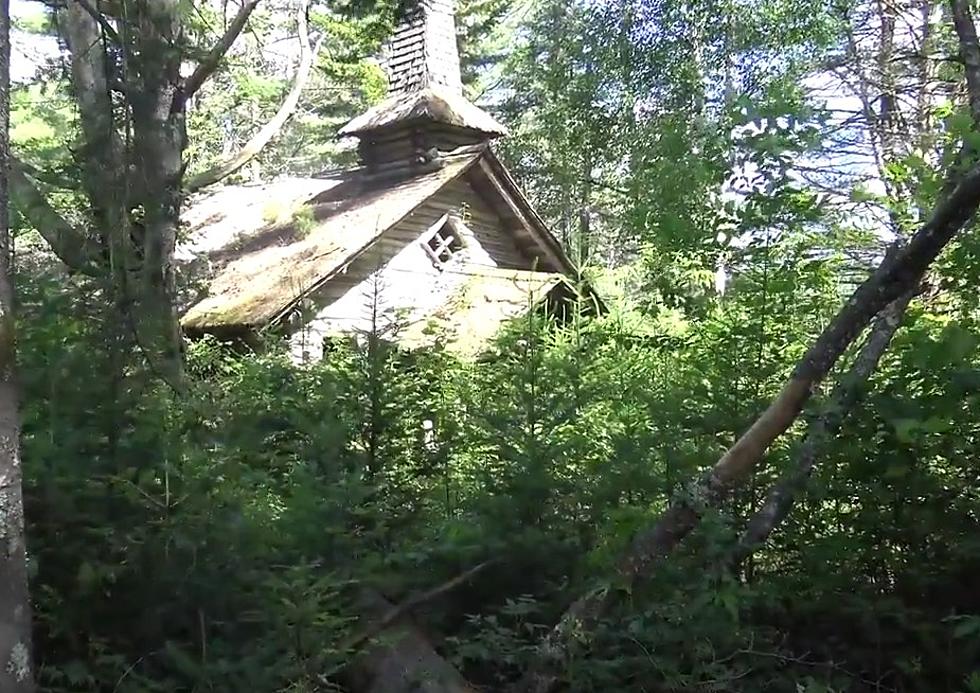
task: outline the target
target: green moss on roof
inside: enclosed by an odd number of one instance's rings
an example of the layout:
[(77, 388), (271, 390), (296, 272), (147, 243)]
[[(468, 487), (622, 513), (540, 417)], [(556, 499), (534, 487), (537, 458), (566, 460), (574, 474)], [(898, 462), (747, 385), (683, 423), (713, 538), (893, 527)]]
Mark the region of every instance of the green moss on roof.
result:
[[(259, 222), (249, 233), (237, 234), (224, 246), (210, 250), (209, 257), (221, 265), (208, 285), (207, 295), (187, 311), (182, 320), (183, 327), (191, 331), (206, 331), (212, 329), (261, 326), (275, 319), (302, 297), (328, 279), (426, 200), (464, 172), (475, 162), (479, 153), (451, 158), (440, 170), (339, 200), (311, 198), (304, 203), (312, 209), (313, 223), (302, 233), (297, 232), (296, 218), (310, 215), (293, 205), (284, 206), (294, 211), (286, 224)], [(273, 200), (265, 200), (262, 208), (268, 208)], [(200, 233), (209, 233), (206, 224)]]

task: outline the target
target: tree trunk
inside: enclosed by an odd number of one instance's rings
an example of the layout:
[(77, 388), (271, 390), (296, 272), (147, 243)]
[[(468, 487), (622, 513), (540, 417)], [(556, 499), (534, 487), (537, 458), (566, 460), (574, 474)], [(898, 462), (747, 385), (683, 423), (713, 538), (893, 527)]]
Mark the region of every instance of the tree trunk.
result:
[(11, 272), (11, 247), (8, 219), (9, 117), (9, 67), (10, 43), (9, 0), (0, 0), (0, 540), (2, 547), (0, 554), (0, 691), (7, 693), (27, 693), (34, 690), (31, 648), (31, 613), (27, 583), (26, 548), (22, 492), (22, 474), (19, 450), (19, 418), (17, 389), (15, 379), (15, 344), (13, 306), (14, 293)]
[(142, 238), (128, 239), (134, 246), (139, 275), (129, 278), (128, 293), (136, 338), (157, 375), (178, 389), (184, 386), (182, 335), (174, 304), (175, 287), (173, 266), (181, 204), (181, 186), (184, 167), (183, 154), (187, 141), (184, 105), (180, 92), (182, 54), (177, 48), (183, 39), (180, 0), (155, 0), (154, 4), (140, 11), (135, 28), (139, 35), (128, 49), (128, 62), (142, 76), (143, 94), (130, 100), (133, 130), (133, 157), (138, 177), (135, 202), (141, 203), (143, 214)]
[(180, 390), (184, 385), (182, 336), (174, 305), (174, 254), (179, 223), (186, 142), (185, 103), (213, 75), (261, 0), (243, 2), (235, 19), (185, 81), (180, 70), (186, 61), (184, 0), (122, 0), (116, 3), (70, 2), (59, 4), (56, 14), (58, 30), (68, 48), (72, 90), (78, 109), (81, 144), (77, 150), (93, 233), (72, 226), (54, 210), (31, 180), (32, 174), (18, 165), (12, 181), (20, 209), (70, 268), (103, 278), (121, 327), (145, 359), (152, 372)]
[(380, 637), (353, 663), (347, 683), (351, 689), (363, 693), (476, 693), (476, 689), (470, 686), (453, 666), (438, 654), (420, 629), (403, 613), (396, 619), (388, 619), (387, 615), (396, 612), (396, 608), (375, 591), (365, 591), (360, 597), (360, 606), (368, 626), (373, 622), (382, 621), (385, 625)]
[(802, 444), (796, 462), (769, 491), (761, 507), (754, 513), (733, 552), (731, 564), (738, 565), (755, 552), (787, 517), (797, 496), (808, 480), (816, 463), (818, 454), (828, 439), (838, 431), (846, 416), (859, 400), (868, 380), (873, 373), (898, 329), (915, 291), (905, 294), (894, 301), (880, 314), (865, 343), (849, 370), (840, 380), (832, 393), (825, 412), (812, 423)]

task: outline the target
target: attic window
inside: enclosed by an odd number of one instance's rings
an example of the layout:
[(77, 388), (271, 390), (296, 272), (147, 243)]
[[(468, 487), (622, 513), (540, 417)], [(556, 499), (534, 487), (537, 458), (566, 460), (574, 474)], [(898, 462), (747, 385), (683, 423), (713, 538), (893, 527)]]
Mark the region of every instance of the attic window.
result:
[(434, 229), (423, 242), (423, 246), (436, 266), (441, 269), (462, 253), (465, 247), (461, 232), (462, 225), (460, 221), (447, 215), (434, 225)]

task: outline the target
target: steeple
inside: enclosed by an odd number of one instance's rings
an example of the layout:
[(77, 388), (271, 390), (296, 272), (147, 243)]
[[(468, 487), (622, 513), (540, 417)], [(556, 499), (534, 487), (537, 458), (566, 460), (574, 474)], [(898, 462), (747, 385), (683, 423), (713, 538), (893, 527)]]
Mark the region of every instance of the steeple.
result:
[(491, 116), (464, 98), (456, 38), (453, 0), (406, 0), (400, 20), (392, 37), (382, 49), (382, 65), (388, 78), (389, 88), (387, 98), (350, 122), (340, 131), (340, 135), (353, 135), (359, 137), (362, 162), (369, 168), (424, 166), (457, 147), (481, 143), (506, 134), (506, 129)]
[(403, 17), (390, 41), (383, 47), (383, 65), (389, 79), (389, 96), (399, 95), (437, 85), (459, 95), (463, 93), (452, 0), (418, 0), (405, 9)]

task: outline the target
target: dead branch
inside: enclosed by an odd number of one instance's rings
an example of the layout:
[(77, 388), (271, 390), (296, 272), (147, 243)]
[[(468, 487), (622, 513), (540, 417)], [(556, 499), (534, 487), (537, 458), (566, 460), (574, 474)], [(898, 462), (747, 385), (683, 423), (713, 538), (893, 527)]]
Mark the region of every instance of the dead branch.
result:
[(980, 202), (980, 167), (974, 167), (959, 182), (948, 197), (936, 207), (931, 219), (921, 227), (904, 247), (893, 249), (875, 271), (855, 292), (807, 352), (780, 393), (746, 433), (689, 490), (687, 497), (673, 504), (653, 527), (638, 535), (620, 565), (622, 574), (632, 580), (646, 575), (657, 559), (663, 557), (693, 528), (702, 510), (726, 497), (736, 483), (751, 470), (772, 443), (793, 423), (814, 390), (846, 350), (877, 314), (887, 305), (918, 285), (928, 267), (952, 238), (973, 216)]
[(886, 307), (877, 318), (867, 340), (848, 371), (840, 380), (832, 393), (826, 410), (811, 425), (802, 444), (796, 462), (769, 491), (761, 507), (754, 513), (733, 552), (731, 563), (736, 566), (761, 547), (770, 535), (787, 517), (799, 492), (803, 489), (816, 463), (818, 454), (828, 439), (838, 431), (845, 418), (861, 398), (868, 379), (872, 375), (898, 329), (915, 290), (901, 296)]
[(439, 654), (421, 629), (402, 614), (389, 620), (388, 616), (401, 608), (392, 605), (379, 594), (365, 589), (358, 598), (359, 608), (366, 619), (378, 618), (389, 621), (377, 639), (372, 637), (370, 644), (345, 670), (343, 677), (348, 689), (368, 693), (476, 693), (476, 689), (469, 685), (453, 665)]
[(393, 607), (361, 631), (350, 637), (342, 646), (342, 650), (353, 650), (385, 630), (397, 621), (403, 618), (422, 605), (432, 601), (474, 578), (478, 574), (497, 561), (488, 560), (469, 569), (457, 576), (441, 584), (426, 591), (413, 596)]

